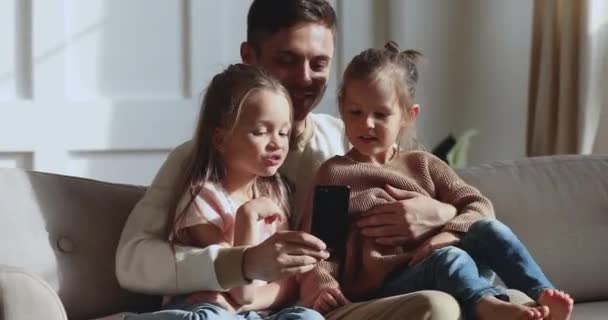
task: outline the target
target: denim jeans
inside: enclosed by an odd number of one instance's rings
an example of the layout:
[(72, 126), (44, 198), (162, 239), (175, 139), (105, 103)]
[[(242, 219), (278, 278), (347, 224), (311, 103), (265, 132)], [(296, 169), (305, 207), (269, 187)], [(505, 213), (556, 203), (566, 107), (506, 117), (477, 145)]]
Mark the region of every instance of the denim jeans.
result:
[(439, 290), (453, 295), (461, 304), (466, 319), (474, 319), (476, 306), (480, 299), (487, 296), (493, 296), (508, 302), (508, 296), (505, 289), (494, 285), (487, 277), (482, 276), (488, 268), (494, 271), (505, 283), (508, 287), (519, 290), (536, 300), (545, 288), (554, 288), (522, 243), (510, 229), (499, 221), (492, 219), (487, 219), (476, 222), (463, 237), (458, 245), (441, 248), (435, 251), (428, 257), (412, 267), (399, 268), (388, 275), (382, 287), (375, 295), (376, 298), (384, 297), (424, 290)]
[(234, 314), (215, 304), (211, 303), (201, 303), (190, 305), (184, 303), (186, 297), (176, 297), (167, 306), (164, 310), (150, 313), (125, 315), (123, 320), (324, 320), (322, 315), (311, 309), (296, 306), (283, 309), (275, 313), (271, 314), (267, 312), (255, 312), (251, 311)]

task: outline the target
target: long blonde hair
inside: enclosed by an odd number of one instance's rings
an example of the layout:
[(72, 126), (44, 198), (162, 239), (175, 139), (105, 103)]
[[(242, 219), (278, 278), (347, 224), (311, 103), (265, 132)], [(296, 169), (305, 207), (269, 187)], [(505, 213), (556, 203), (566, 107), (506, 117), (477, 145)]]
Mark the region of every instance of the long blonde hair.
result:
[[(221, 156), (212, 143), (213, 132), (219, 128), (231, 130), (237, 125), (243, 106), (248, 98), (254, 91), (263, 90), (269, 90), (283, 95), (289, 102), (292, 118), (293, 111), (289, 94), (281, 83), (260, 67), (242, 64), (233, 64), (218, 74), (214, 76), (207, 88), (202, 102), (201, 109), (197, 125), (192, 141), (193, 147), (184, 162), (175, 185), (170, 208), (173, 213), (169, 215), (168, 223), (170, 239), (178, 238), (177, 227), (180, 221), (184, 218), (184, 214), (207, 182), (219, 183), (226, 176), (226, 170)], [(290, 213), (289, 202), (289, 189), (278, 173), (269, 177), (260, 177), (255, 181), (254, 187), (259, 196), (266, 196), (276, 201), (278, 205), (288, 217)], [(180, 209), (180, 201), (187, 192), (191, 196), (185, 208)]]
[[(414, 101), (418, 79), (418, 73), (417, 66), (422, 60), (422, 55), (420, 52), (413, 50), (400, 51), (399, 46), (395, 41), (388, 41), (382, 49), (373, 48), (365, 50), (353, 58), (346, 68), (342, 78), (338, 94), (338, 98), (340, 113), (344, 116), (343, 112), (344, 108), (346, 89), (350, 80), (364, 80), (372, 82), (380, 79), (389, 78), (395, 86), (401, 107), (404, 109), (406, 115)], [(422, 145), (418, 141), (415, 128), (412, 124), (409, 132), (400, 134), (407, 137), (407, 141), (402, 141), (397, 144), (401, 147), (403, 147), (407, 150), (422, 149)]]

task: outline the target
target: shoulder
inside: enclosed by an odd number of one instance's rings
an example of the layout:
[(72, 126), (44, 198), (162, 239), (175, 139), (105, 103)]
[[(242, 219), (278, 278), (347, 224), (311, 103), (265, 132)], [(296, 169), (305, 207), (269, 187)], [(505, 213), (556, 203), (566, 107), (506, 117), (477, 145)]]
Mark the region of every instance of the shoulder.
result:
[(426, 151), (418, 150), (412, 151), (404, 151), (399, 154), (397, 162), (398, 165), (403, 165), (410, 168), (415, 169), (418, 171), (425, 171), (431, 169), (432, 167), (434, 171), (438, 168), (450, 168), (445, 162), (434, 155)]
[(309, 117), (313, 126), (312, 138), (310, 142), (312, 148), (322, 152), (325, 156), (325, 159), (337, 154), (343, 154), (347, 151), (348, 145), (345, 135), (344, 124), (342, 120), (329, 114), (316, 114), (310, 113)]
[(344, 156), (336, 155), (321, 164), (321, 165), (317, 170), (316, 174), (316, 178), (317, 182), (321, 182), (331, 176), (334, 171), (339, 167), (343, 166), (347, 163), (348, 159)]
[(319, 130), (343, 130), (344, 126), (343, 121), (339, 118), (329, 114), (317, 113), (310, 113), (309, 116), (311, 120), (314, 124)]
[(166, 159), (157, 173), (152, 184), (154, 186), (172, 186), (173, 183), (182, 169), (186, 160), (191, 153), (193, 144), (191, 140), (185, 142), (178, 146), (170, 152)]

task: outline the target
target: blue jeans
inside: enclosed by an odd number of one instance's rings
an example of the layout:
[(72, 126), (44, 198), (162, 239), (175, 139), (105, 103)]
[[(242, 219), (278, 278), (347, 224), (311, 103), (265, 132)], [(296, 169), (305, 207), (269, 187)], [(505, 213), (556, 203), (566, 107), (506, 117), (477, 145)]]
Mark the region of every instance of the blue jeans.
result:
[(126, 315), (123, 319), (126, 320), (324, 320), (323, 316), (314, 310), (296, 306), (283, 309), (275, 313), (271, 314), (267, 312), (255, 312), (251, 311), (234, 314), (215, 304), (211, 303), (201, 303), (190, 305), (185, 303), (185, 295), (178, 297), (174, 297), (164, 310), (150, 313)]
[(387, 276), (383, 286), (376, 294), (376, 298), (391, 296), (422, 290), (437, 290), (446, 292), (454, 296), (462, 306), (465, 318), (474, 320), (476, 307), (480, 299), (487, 296), (493, 296), (508, 302), (508, 295), (504, 288), (494, 286), (489, 279), (481, 275), (488, 268), (494, 271), (505, 283), (508, 287), (519, 290), (536, 300), (545, 288), (554, 288), (522, 243), (510, 229), (499, 221), (492, 219), (478, 221), (472, 225), (457, 246), (450, 246), (438, 249), (424, 260), (413, 266), (395, 270)]

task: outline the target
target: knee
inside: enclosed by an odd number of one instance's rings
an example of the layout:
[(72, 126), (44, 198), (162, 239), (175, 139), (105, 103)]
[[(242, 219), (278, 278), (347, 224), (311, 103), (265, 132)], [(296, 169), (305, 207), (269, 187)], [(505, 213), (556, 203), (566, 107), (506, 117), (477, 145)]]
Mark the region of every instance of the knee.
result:
[(469, 229), (467, 233), (486, 240), (503, 240), (508, 239), (514, 235), (510, 228), (501, 222), (495, 219), (483, 219), (473, 224)]
[(466, 263), (467, 261), (471, 259), (467, 252), (457, 247), (449, 246), (436, 250), (431, 257), (432, 264), (438, 266), (450, 266), (450, 265)]

